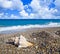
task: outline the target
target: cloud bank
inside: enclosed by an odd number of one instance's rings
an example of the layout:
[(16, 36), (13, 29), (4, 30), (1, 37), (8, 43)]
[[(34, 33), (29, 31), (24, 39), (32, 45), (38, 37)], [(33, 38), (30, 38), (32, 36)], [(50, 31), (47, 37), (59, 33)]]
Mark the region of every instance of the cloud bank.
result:
[[(32, 0), (29, 4), (23, 5), (23, 2), (20, 0), (0, 0), (0, 19), (60, 19), (60, 7), (59, 3), (60, 5), (60, 0)], [(14, 12), (14, 10), (15, 10), (15, 11)]]

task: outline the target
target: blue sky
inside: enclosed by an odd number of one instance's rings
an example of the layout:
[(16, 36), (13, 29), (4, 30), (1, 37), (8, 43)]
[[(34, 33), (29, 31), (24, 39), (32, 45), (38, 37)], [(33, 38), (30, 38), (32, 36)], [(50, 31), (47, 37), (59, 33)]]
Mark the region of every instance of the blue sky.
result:
[(0, 0), (0, 19), (60, 19), (60, 0)]

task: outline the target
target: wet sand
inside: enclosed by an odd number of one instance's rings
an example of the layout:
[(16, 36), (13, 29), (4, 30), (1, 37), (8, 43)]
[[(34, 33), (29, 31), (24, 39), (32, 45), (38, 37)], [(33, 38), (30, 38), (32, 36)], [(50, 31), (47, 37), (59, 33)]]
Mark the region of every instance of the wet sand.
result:
[[(0, 54), (59, 54), (60, 52), (60, 33), (57, 33), (57, 31), (60, 31), (60, 27), (54, 27), (50, 28), (33, 28), (27, 29), (20, 31), (16, 32), (12, 32), (9, 34), (10, 33), (0, 34)], [(19, 38), (20, 35), (24, 35), (22, 36), (26, 37), (26, 39), (30, 42), (34, 44), (33, 46), (25, 48), (19, 48), (14, 45), (5, 43), (10, 39), (10, 38), (18, 36)]]

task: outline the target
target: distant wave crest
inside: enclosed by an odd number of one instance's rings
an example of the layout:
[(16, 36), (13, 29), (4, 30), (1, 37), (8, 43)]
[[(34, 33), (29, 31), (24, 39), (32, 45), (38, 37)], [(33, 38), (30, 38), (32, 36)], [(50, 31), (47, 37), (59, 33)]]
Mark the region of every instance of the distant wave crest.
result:
[(19, 26), (21, 25), (16, 26), (4, 27), (0, 27), (0, 33), (1, 31), (5, 31), (16, 30), (21, 29), (34, 28), (39, 28), (52, 27), (60, 27), (60, 23), (54, 23), (50, 22), (50, 23), (42, 25), (37, 24), (35, 25), (27, 25)]

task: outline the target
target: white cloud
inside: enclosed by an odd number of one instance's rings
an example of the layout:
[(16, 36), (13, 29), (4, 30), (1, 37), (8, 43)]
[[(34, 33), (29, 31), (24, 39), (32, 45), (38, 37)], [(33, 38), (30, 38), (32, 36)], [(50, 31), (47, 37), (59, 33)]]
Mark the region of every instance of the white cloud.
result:
[(22, 4), (21, 0), (9, 0), (11, 1), (7, 0), (0, 0), (0, 7), (10, 9), (16, 9), (20, 10), (24, 9), (23, 2)]
[(28, 17), (28, 13), (26, 12), (24, 11), (26, 10), (22, 10), (20, 13), (21, 16), (24, 17)]
[(12, 6), (12, 1), (2, 1), (2, 5), (1, 6), (5, 8), (11, 8)]
[(40, 0), (32, 0), (31, 4), (30, 5), (33, 9), (33, 11), (36, 11), (40, 9), (41, 7), (39, 1)]
[(4, 14), (5, 13), (0, 13), (0, 19)]
[[(59, 17), (55, 15), (58, 11), (58, 15), (59, 14), (58, 10), (55, 8), (53, 8), (49, 9), (48, 5), (54, 2), (51, 0), (43, 0), (45, 1), (39, 0), (32, 0), (31, 4), (30, 5), (32, 8), (34, 12), (33, 14), (35, 15), (35, 19), (36, 18), (49, 19), (53, 19), (54, 17), (54, 19)], [(57, 4), (58, 2), (59, 2), (58, 0)], [(58, 5), (59, 5), (60, 4), (58, 4)]]
[(3, 12), (1, 13), (0, 14), (0, 19), (5, 19), (9, 16), (6, 15), (5, 16)]
[(14, 19), (12, 18), (16, 19), (19, 19), (20, 17), (13, 14), (11, 14), (10, 18)]
[(0, 13), (0, 19), (20, 19), (20, 16), (18, 16), (13, 14), (12, 13), (9, 17), (7, 12), (6, 15), (4, 13)]
[(29, 16), (29, 18), (35, 18), (35, 16), (32, 12)]
[[(24, 19), (29, 18), (35, 18), (35, 19), (39, 18), (46, 19), (46, 18), (50, 19), (55, 18), (53, 19), (58, 18), (60, 18), (60, 0), (56, 0), (54, 3), (56, 5), (55, 8), (51, 8), (50, 10), (48, 6), (52, 3), (53, 3), (53, 0), (32, 0), (30, 4), (24, 6), (22, 1), (20, 0), (9, 0), (11, 1), (7, 0), (0, 0), (0, 7), (8, 9), (13, 9), (11, 10), (17, 9), (19, 12), (20, 16), (18, 16), (13, 14), (12, 13), (9, 17), (8, 14), (4, 15), (4, 13), (0, 13), (0, 19), (1, 17), (4, 18), (15, 18), (15, 19), (19, 18), (17, 19), (22, 18), (26, 18)], [(33, 9), (32, 10), (28, 8), (29, 6)], [(27, 11), (24, 9), (27, 8)]]
[[(55, 6), (56, 4), (55, 8), (57, 9), (57, 12), (53, 14), (57, 15), (55, 16), (57, 17), (60, 16), (60, 0), (55, 0)], [(59, 17), (59, 18), (60, 18), (60, 17)]]
[(12, 6), (12, 1), (4, 0), (0, 0), (0, 7), (7, 8), (11, 8)]
[(20, 13), (20, 16), (24, 19), (30, 19), (35, 18), (35, 14), (33, 13), (27, 14), (29, 13), (24, 10), (23, 9)]
[(23, 10), (24, 9), (23, 2), (22, 4), (21, 0), (12, 0), (13, 4), (13, 8), (17, 9), (16, 8), (19, 10)]
[(60, 0), (55, 0), (55, 3), (56, 7), (60, 7)]

